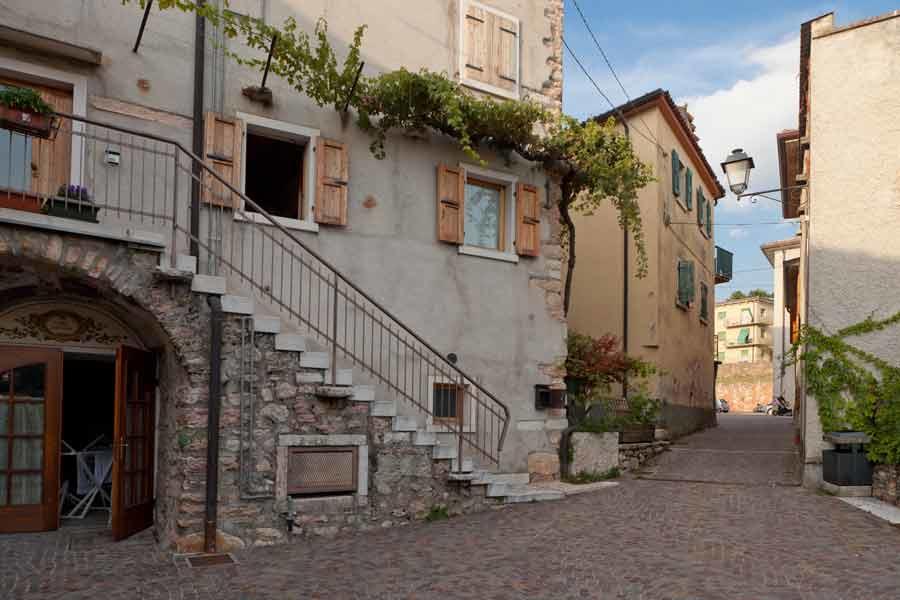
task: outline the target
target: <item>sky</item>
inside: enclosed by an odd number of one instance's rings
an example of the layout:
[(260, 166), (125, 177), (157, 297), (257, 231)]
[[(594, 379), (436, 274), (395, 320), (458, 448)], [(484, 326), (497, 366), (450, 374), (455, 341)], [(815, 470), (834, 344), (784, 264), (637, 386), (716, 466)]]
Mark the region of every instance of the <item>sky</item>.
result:
[[(694, 118), (700, 145), (724, 187), (728, 185), (719, 165), (733, 148), (741, 147), (754, 158), (755, 166), (750, 179), (750, 191), (779, 188), (775, 133), (798, 126), (799, 32), (801, 23), (834, 10), (838, 26), (897, 9), (896, 0), (859, 0), (830, 2), (769, 0), (733, 0), (727, 3), (704, 0), (617, 2), (594, 0), (565, 0), (564, 38), (598, 85), (614, 104), (626, 102), (626, 97), (609, 70), (576, 9), (576, 1), (631, 99), (660, 87), (669, 91), (678, 104), (686, 103)], [(715, 243), (734, 253), (734, 277), (731, 283), (716, 285), (717, 300), (727, 298), (733, 291), (759, 288), (773, 290), (772, 270), (759, 246), (765, 242), (788, 238), (797, 232), (797, 224), (781, 220), (781, 204), (764, 198), (736, 201), (731, 192), (717, 204), (715, 220)], [(582, 118), (610, 110), (608, 105), (564, 49), (564, 112)]]

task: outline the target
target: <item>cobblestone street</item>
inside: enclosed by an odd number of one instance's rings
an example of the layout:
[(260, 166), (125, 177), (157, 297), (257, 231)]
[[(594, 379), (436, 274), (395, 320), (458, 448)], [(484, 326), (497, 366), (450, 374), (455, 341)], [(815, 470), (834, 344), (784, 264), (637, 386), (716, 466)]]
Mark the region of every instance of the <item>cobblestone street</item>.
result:
[(246, 551), (237, 555), (239, 565), (191, 570), (154, 551), (147, 533), (115, 545), (68, 529), (58, 533), (0, 537), (0, 594), (3, 598), (130, 599), (140, 598), (243, 599), (270, 598), (357, 598), (361, 599), (464, 598), (780, 599), (896, 599), (900, 594), (900, 531), (829, 496), (808, 492), (794, 485), (790, 418), (723, 415), (717, 428), (680, 441), (637, 479), (626, 479), (617, 487), (549, 503), (516, 506), (465, 517), (354, 536)]

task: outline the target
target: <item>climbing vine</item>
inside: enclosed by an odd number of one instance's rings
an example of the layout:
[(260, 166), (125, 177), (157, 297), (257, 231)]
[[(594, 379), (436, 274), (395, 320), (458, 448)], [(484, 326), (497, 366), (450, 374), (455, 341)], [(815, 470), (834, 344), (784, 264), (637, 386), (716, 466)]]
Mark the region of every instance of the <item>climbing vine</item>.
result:
[(824, 431), (858, 430), (866, 432), (872, 438), (868, 448), (869, 458), (877, 463), (900, 464), (900, 368), (847, 342), (848, 338), (881, 331), (900, 322), (900, 312), (884, 320), (876, 320), (870, 317), (859, 323), (842, 329), (832, 336), (806, 324), (801, 330), (801, 334), (786, 358), (786, 365), (802, 363), (808, 393), (816, 397), (820, 420)]
[(591, 214), (606, 201), (617, 209), (619, 226), (630, 233), (636, 250), (637, 275), (647, 274), (647, 259), (637, 195), (653, 178), (651, 169), (636, 156), (628, 138), (617, 130), (614, 120), (584, 122), (550, 111), (534, 100), (500, 100), (473, 94), (445, 74), (424, 70), (413, 72), (403, 68), (371, 76), (361, 75), (361, 48), (366, 26), (358, 27), (341, 61), (328, 40), (326, 20), (320, 19), (311, 34), (299, 28), (294, 18), (287, 18), (281, 28), (269, 25), (258, 19), (217, 8), (213, 3), (196, 0), (159, 0), (159, 9), (176, 8), (203, 16), (222, 28), (227, 37), (240, 39), (246, 47), (239, 52), (226, 51), (237, 63), (261, 70), (266, 66), (268, 51), (272, 48), (270, 71), (304, 94), (320, 106), (355, 110), (358, 125), (372, 136), (371, 151), (375, 157), (384, 159), (386, 138), (392, 131), (415, 132), (434, 131), (453, 139), (474, 160), (483, 162), (478, 149), (488, 147), (509, 158), (514, 153), (541, 166), (561, 187), (557, 204), (563, 229), (562, 243), (568, 249), (563, 306), (568, 311), (572, 276), (575, 266), (575, 230), (572, 213)]

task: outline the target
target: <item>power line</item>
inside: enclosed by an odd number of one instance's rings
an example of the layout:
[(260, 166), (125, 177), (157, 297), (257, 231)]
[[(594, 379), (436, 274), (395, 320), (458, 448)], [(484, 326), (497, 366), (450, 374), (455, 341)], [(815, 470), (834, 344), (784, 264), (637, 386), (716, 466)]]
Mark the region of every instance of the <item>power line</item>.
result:
[[(760, 226), (779, 225), (791, 222), (787, 221), (762, 221), (764, 222), (748, 223), (714, 223), (713, 227), (743, 227)], [(673, 221), (669, 224), (688, 225), (699, 225), (695, 221), (679, 222)]]
[[(618, 108), (603, 91), (587, 70), (578, 57), (567, 43), (565, 37), (562, 37), (563, 44), (580, 69), (592, 84), (598, 93), (603, 97), (614, 111)], [(654, 139), (650, 138), (639, 129), (632, 129), (649, 142), (656, 146), (665, 154), (665, 149)], [(624, 120), (627, 127), (628, 123), (627, 119), (620, 112), (620, 118)]]
[[(612, 75), (622, 91), (626, 99), (630, 102), (631, 98), (624, 85), (620, 79), (606, 53), (599, 42), (588, 22), (577, 1), (573, 0), (573, 3), (583, 23), (595, 44)], [(659, 144), (651, 130), (642, 117), (638, 116), (638, 120), (643, 124), (648, 133), (653, 139), (655, 143), (659, 146)]]

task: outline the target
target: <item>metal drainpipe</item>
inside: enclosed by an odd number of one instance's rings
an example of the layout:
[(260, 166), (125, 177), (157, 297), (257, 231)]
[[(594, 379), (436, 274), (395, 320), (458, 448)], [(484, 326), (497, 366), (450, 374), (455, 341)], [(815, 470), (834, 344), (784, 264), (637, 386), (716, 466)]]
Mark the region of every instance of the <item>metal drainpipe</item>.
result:
[(211, 310), (210, 327), (210, 349), (209, 356), (210, 364), (208, 398), (206, 489), (204, 540), (205, 553), (216, 553), (218, 473), (219, 453), (219, 436), (221, 389), (221, 360), (222, 326), (223, 317), (220, 296), (210, 295), (207, 300)]
[[(628, 341), (629, 301), (629, 271), (628, 267), (629, 255), (628, 249), (629, 243), (629, 237), (627, 228), (623, 228), (623, 233), (623, 334), (622, 339), (623, 353), (627, 354), (628, 350)], [(627, 399), (628, 395), (627, 384), (628, 386), (627, 372), (623, 376), (623, 397)], [(619, 110), (624, 127), (626, 138), (630, 138), (630, 132), (626, 121)]]
[[(193, 100), (193, 140), (192, 147), (193, 153), (197, 156), (203, 157), (204, 147), (204, 91), (205, 69), (205, 18), (198, 13), (195, 24), (195, 42)], [(199, 245), (200, 199), (201, 194), (200, 175), (200, 165), (193, 161), (192, 166), (191, 206), (190, 225), (190, 255), (199, 258)], [(199, 0), (198, 5), (201, 6), (206, 2)]]

